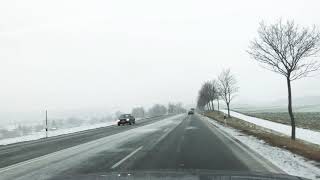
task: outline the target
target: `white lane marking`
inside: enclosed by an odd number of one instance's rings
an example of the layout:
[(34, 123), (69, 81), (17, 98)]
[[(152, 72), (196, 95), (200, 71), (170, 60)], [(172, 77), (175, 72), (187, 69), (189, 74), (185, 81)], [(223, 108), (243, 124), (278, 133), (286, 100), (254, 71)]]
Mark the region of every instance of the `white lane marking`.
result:
[[(68, 152), (72, 152), (79, 153), (80, 146), (82, 147), (83, 145), (90, 146), (96, 144), (97, 142), (101, 142), (104, 138), (103, 138), (95, 140), (91, 141), (90, 141), (86, 143), (78, 145), (64, 149), (48, 154), (32, 159), (31, 159), (21, 162), (2, 168), (0, 168), (0, 173), (2, 173), (17, 168), (28, 165), (28, 164), (35, 163), (49, 159), (53, 157), (58, 156), (61, 154), (67, 154)], [(110, 138), (116, 135), (120, 135), (119, 134), (121, 133), (117, 134), (116, 134), (105, 137), (106, 138)], [(118, 139), (111, 139), (110, 139), (111, 143), (112, 142)], [(117, 136), (118, 138), (119, 140), (119, 137)]]
[(144, 147), (142, 146), (140, 146), (140, 147), (136, 149), (136, 150), (132, 152), (121, 160), (112, 166), (111, 169), (113, 169), (117, 167), (125, 161), (136, 153)]
[(46, 155), (36, 158), (32, 159), (22, 162), (8, 166), (0, 169), (0, 173), (10, 170), (12, 170), (12, 169), (27, 165), (31, 163), (34, 163), (45, 159), (50, 157), (51, 155), (51, 153), (49, 157), (49, 153), (48, 155)]
[(62, 157), (66, 160), (69, 156), (67, 155), (74, 155), (79, 154), (83, 152), (86, 152), (94, 147), (98, 144), (101, 145), (101, 143), (106, 144), (106, 143), (115, 142), (119, 142), (119, 139), (125, 138), (127, 141), (128, 137), (127, 139), (128, 134), (135, 132), (139, 132), (140, 130), (141, 129), (157, 127), (160, 128), (171, 123), (176, 124), (171, 120), (179, 118), (183, 115), (181, 114), (179, 115), (178, 115), (163, 119), (153, 123), (145, 125), (122, 132), (118, 133), (102, 138), (87, 142), (83, 144), (78, 145), (64, 149), (48, 154), (32, 159), (31, 159), (1, 168), (0, 169), (0, 174), (5, 173), (10, 173), (10, 171), (20, 170), (24, 167), (29, 167), (32, 169), (36, 169), (32, 166), (28, 164), (34, 164), (35, 167), (42, 167), (43, 165), (48, 166), (50, 162), (53, 162), (54, 158), (62, 160), (61, 156)]
[(189, 126), (184, 129), (189, 130), (200, 129), (197, 127), (193, 126)]
[[(172, 131), (177, 127), (175, 126), (172, 128), (167, 128), (164, 130), (164, 134), (158, 139), (155, 141), (154, 145), (156, 145), (161, 141)], [(178, 123), (177, 126), (179, 125)]]

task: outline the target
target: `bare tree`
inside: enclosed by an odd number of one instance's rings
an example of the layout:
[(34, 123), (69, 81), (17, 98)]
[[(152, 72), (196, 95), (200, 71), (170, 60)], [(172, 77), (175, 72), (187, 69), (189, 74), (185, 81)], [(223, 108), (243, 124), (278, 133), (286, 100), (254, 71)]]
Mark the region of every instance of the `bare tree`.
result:
[(206, 99), (207, 97), (207, 105), (209, 106), (210, 110), (214, 111), (214, 107), (213, 100), (215, 99), (215, 95), (216, 91), (214, 86), (213, 85), (210, 81), (208, 81), (204, 83), (203, 86), (203, 94), (204, 92)]
[(291, 81), (305, 77), (309, 75), (309, 73), (319, 70), (320, 65), (317, 61), (310, 58), (316, 55), (320, 49), (320, 33), (315, 27), (311, 28), (301, 28), (292, 21), (288, 21), (284, 24), (280, 19), (276, 24), (266, 25), (262, 22), (258, 30), (258, 38), (252, 41), (249, 47), (248, 53), (264, 67), (267, 69), (285, 76), (287, 82), (288, 96), (288, 111), (291, 121), (292, 131), (291, 138), (295, 140), (295, 122), (292, 108), (292, 104)]
[(206, 82), (202, 85), (200, 90), (199, 92), (198, 101), (200, 101), (199, 104), (200, 105), (204, 107), (207, 107), (207, 110), (214, 110), (213, 104), (211, 103), (212, 101), (212, 97), (213, 99), (211, 92), (212, 86), (211, 88), (211, 83), (208, 81)]
[(115, 114), (115, 118), (118, 119), (122, 113), (123, 115), (124, 113), (120, 111), (117, 111), (113, 114)]
[(213, 102), (218, 98), (218, 83), (214, 80), (210, 81), (207, 81), (202, 85), (200, 90), (199, 90), (197, 102), (197, 107), (202, 110), (204, 110), (206, 106), (208, 111), (209, 110), (215, 111)]
[(184, 109), (182, 103), (178, 103), (174, 104), (175, 103), (169, 103), (168, 106), (167, 110), (169, 114), (170, 113), (185, 113), (186, 111), (186, 109)]
[(211, 88), (212, 88), (211, 90), (213, 98), (212, 99), (212, 104), (214, 100), (217, 100), (218, 111), (219, 113), (220, 107), (219, 103), (220, 95), (220, 89), (219, 84), (215, 79), (211, 81)]
[(164, 105), (156, 104), (152, 106), (148, 111), (148, 115), (151, 116), (156, 116), (165, 115), (167, 113), (167, 109)]
[(220, 101), (219, 103), (221, 96), (221, 91), (222, 93), (221, 87), (219, 81), (215, 80), (213, 80), (213, 82), (215, 85), (217, 91), (216, 94), (216, 98), (215, 99), (217, 100), (218, 114), (220, 111)]
[(232, 117), (230, 115), (230, 104), (233, 99), (234, 99), (235, 95), (235, 94), (238, 90), (238, 87), (236, 86), (237, 82), (234, 76), (231, 74), (230, 69), (227, 69), (222, 71), (218, 78), (219, 82), (221, 97), (225, 102), (227, 106), (228, 112), (228, 117)]
[(203, 86), (202, 86), (198, 93), (197, 104), (197, 108), (201, 110), (205, 110), (205, 107), (208, 102), (208, 100), (204, 93), (203, 88)]
[(131, 114), (135, 117), (139, 118), (143, 118), (145, 115), (145, 111), (143, 107), (135, 107), (134, 109), (133, 107)]

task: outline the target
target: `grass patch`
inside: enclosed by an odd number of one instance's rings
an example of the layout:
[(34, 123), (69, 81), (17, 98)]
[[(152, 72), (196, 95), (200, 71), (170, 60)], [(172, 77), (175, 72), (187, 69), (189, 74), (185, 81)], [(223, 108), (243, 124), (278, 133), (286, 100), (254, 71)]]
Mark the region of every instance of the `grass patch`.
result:
[[(263, 140), (270, 145), (286, 149), (294, 153), (302, 156), (306, 158), (320, 162), (320, 146), (315, 144), (308, 143), (304, 141), (300, 140), (291, 140), (291, 138), (285, 135), (275, 132), (245, 121), (237, 118), (231, 117), (233, 118), (227, 118), (226, 125), (239, 130), (245, 134), (254, 136), (259, 139)], [(224, 120), (223, 113), (213, 112), (208, 112), (203, 115), (212, 118), (223, 124), (225, 123)]]

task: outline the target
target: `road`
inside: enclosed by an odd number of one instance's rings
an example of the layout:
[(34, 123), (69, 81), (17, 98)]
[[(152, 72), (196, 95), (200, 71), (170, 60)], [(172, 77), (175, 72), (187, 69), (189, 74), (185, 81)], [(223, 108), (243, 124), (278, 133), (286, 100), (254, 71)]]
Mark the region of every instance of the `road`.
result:
[(54, 152), (87, 142), (118, 133), (134, 128), (146, 125), (157, 121), (169, 116), (163, 116), (161, 117), (154, 117), (150, 118), (142, 119), (138, 121), (136, 126), (123, 126), (120, 129), (116, 124), (111, 126), (94, 129), (68, 134), (58, 136), (50, 137), (46, 139), (41, 139), (33, 141), (17, 143), (4, 146), (0, 145), (0, 168), (8, 166), (13, 164), (31, 159)]
[(124, 126), (118, 127), (114, 126), (62, 137), (52, 138), (48, 143), (44, 140), (22, 143), (0, 148), (1, 167), (0, 172), (0, 179), (63, 179), (63, 177), (87, 174), (98, 174), (110, 172), (134, 171), (162, 169), (194, 169), (221, 170), (266, 172), (283, 173), (279, 169), (244, 145), (234, 140), (219, 129), (208, 122), (199, 115), (194, 115), (188, 116), (183, 114), (170, 117), (160, 117), (141, 121), (135, 126)]

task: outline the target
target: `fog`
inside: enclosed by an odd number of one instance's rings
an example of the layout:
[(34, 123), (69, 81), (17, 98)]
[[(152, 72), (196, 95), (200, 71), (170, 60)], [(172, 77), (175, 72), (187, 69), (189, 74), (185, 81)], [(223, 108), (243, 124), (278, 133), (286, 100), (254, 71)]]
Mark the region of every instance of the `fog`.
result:
[[(181, 102), (189, 106), (195, 103), (198, 90), (203, 82), (217, 77), (223, 68), (231, 68), (238, 81), (239, 91), (236, 101), (240, 103), (257, 103), (286, 98), (287, 89), (285, 79), (279, 75), (261, 68), (246, 52), (250, 40), (257, 36), (258, 25), (262, 20), (271, 23), (280, 19), (291, 19), (303, 26), (320, 25), (319, 1), (268, 0), (262, 1), (247, 0), (239, 1), (191, 1), (185, 0), (177, 1), (165, 0), (159, 1), (141, 0), (129, 1), (115, 0), (103, 1), (58, 0), (54, 1), (34, 0), (23, 1), (1, 0), (0, 6), (0, 122), (37, 118), (41, 118), (45, 109), (51, 112), (85, 112), (89, 114), (112, 112), (117, 110), (130, 111), (132, 107), (141, 106), (149, 107), (155, 103)], [(293, 96), (318, 96), (320, 88), (320, 75), (293, 82)]]

